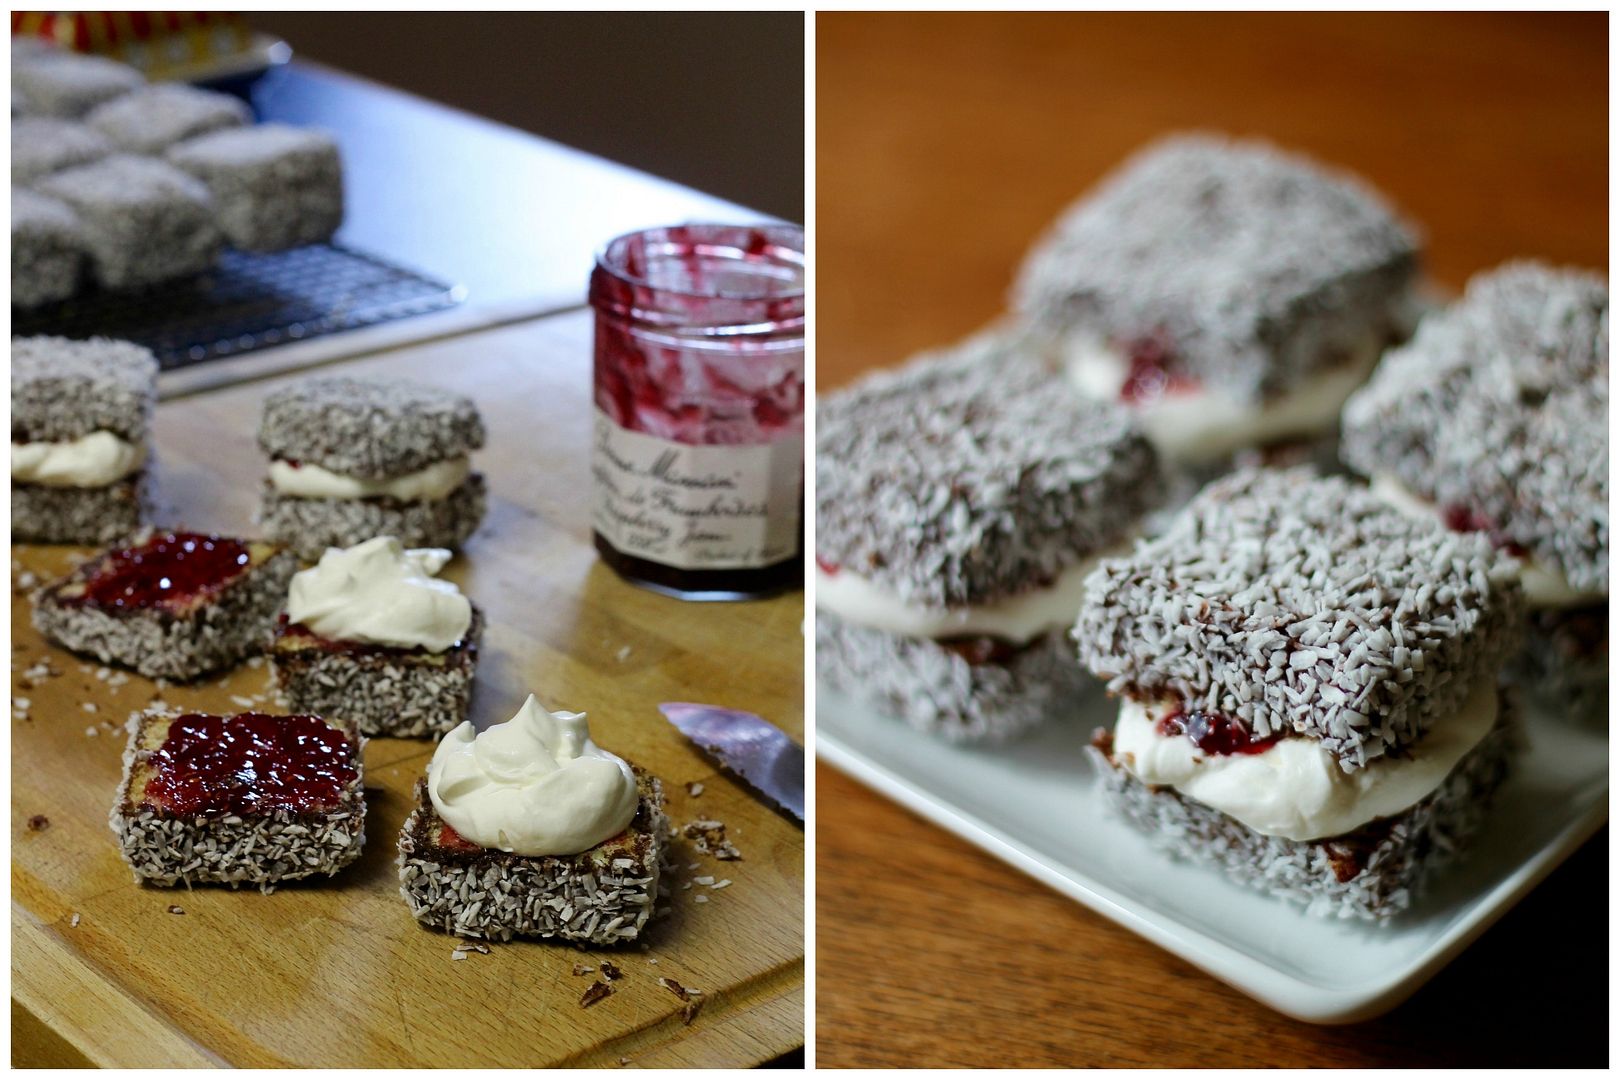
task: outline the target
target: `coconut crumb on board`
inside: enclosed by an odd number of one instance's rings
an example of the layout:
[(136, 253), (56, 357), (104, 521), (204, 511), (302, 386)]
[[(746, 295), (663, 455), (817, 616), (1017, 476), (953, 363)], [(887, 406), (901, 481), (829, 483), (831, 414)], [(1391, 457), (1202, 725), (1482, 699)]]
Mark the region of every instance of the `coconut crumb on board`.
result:
[(588, 1008), (601, 1001), (615, 992), (608, 983), (598, 980), (589, 986), (580, 999), (580, 1008)]

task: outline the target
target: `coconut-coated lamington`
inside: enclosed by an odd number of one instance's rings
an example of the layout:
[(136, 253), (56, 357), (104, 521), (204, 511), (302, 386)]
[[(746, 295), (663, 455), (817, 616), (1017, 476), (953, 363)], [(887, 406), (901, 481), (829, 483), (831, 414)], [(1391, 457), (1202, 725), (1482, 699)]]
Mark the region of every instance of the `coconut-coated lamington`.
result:
[(1351, 399), (1344, 412), (1343, 457), (1363, 475), (1392, 474), (1405, 488), (1440, 507), (1461, 507), (1489, 522), (1489, 529), (1559, 571), (1574, 587), (1606, 592), (1608, 577), (1608, 298), (1606, 281), (1600, 275), (1516, 262), (1472, 279), (1461, 302), (1426, 319), (1411, 343), (1386, 355), (1372, 381)]
[(1432, 723), (1455, 713), (1472, 687), (1494, 675), (1522, 641), (1523, 598), (1514, 562), (1481, 537), (1414, 520), (1343, 477), (1318, 477), (1309, 469), (1273, 470), (1248, 468), (1211, 484), (1194, 499), (1164, 534), (1139, 545), (1129, 557), (1105, 561), (1086, 581), (1085, 600), (1074, 631), (1082, 662), (1114, 691), (1142, 701), (1174, 696), (1189, 709), (1237, 718), (1256, 737), (1295, 733), (1318, 740), (1346, 772), (1364, 768), (1419, 741)]
[(251, 121), (252, 113), (244, 101), (231, 95), (176, 83), (166, 83), (141, 88), (99, 106), (88, 114), (84, 122), (122, 150), (135, 154), (154, 155), (183, 140), (225, 128), (243, 125)]
[(205, 183), (215, 198), (220, 226), (234, 247), (251, 251), (278, 251), (328, 240), (342, 223), (344, 201), (342, 167), (338, 144), (324, 132), (273, 123), (266, 123), (212, 132), (180, 143), (167, 151), (167, 160)]
[(85, 255), (85, 244), (77, 217), (64, 203), (13, 185), (11, 189), (12, 283), (12, 306), (20, 308), (31, 308), (71, 297), (78, 287)]
[[(1051, 584), (1066, 570), (1127, 538), (1164, 493), (1157, 457), (1120, 410), (1071, 395), (1014, 334), (995, 332), (864, 380), (819, 402), (817, 439), (817, 562), (825, 574), (856, 573), (909, 606), (936, 610), (990, 605)], [(944, 641), (896, 635), (849, 623), (824, 609), (817, 611), (818, 674), (829, 686), (863, 697), (916, 726), (952, 739), (1003, 739), (1071, 705), (1086, 681), (1062, 643), (1038, 639), (1007, 657), (974, 657)]]
[(11, 175), (13, 184), (29, 185), (51, 174), (97, 161), (114, 153), (115, 147), (104, 135), (83, 123), (50, 117), (22, 117), (13, 121), (11, 135)]
[(1417, 239), (1376, 192), (1354, 177), (1260, 142), (1208, 134), (1182, 134), (1149, 145), (1069, 209), (1030, 253), (1014, 290), (1015, 307), (1037, 328), (1056, 335), (1082, 330), (1122, 347), (1148, 338), (1164, 344), (1179, 370), (1239, 401), (1261, 402), (1334, 366), (1364, 347), (1370, 332), (1399, 341), (1416, 319), (1412, 290), (1417, 271)]
[(95, 275), (101, 284), (111, 289), (131, 289), (201, 272), (214, 264), (222, 242), (208, 190), (192, 177), (156, 159), (118, 154), (46, 177), (36, 184), (38, 190), (69, 205), (77, 214)]
[[(147, 349), (132, 343), (99, 338), (82, 341), (50, 336), (13, 339), (11, 353), (12, 444), (73, 441), (102, 430), (142, 448), (148, 444), (150, 420), (156, 396), (157, 361)], [(105, 487), (60, 487), (13, 481), (11, 495), (13, 539), (27, 542), (101, 544), (130, 535), (140, 526), (145, 508), (149, 461), (133, 474)]]
[[(209, 754), (208, 740), (220, 725), (237, 719), (152, 709), (129, 717), (120, 790), (109, 819), (122, 856), (140, 883), (161, 886), (205, 884), (251, 885), (268, 894), (280, 882), (336, 873), (357, 859), (365, 843), (364, 741), (351, 721), (310, 717), (252, 717), (262, 725), (250, 753), (262, 759), (239, 771), (232, 790), (222, 794), (234, 805), (205, 812), (169, 805), (148, 786), (154, 778), (165, 775), (184, 786), (194, 765), (191, 754)], [(325, 733), (334, 753), (323, 778), (330, 786), (313, 805), (285, 805), (277, 797), (281, 781), (302, 771), (275, 767), (275, 751), (308, 751), (309, 731)], [(306, 724), (305, 731), (277, 731), (280, 723)]]
[(505, 941), (518, 937), (556, 938), (598, 945), (617, 945), (636, 939), (655, 912), (669, 829), (660, 781), (639, 769), (635, 770), (639, 799), (636, 814), (625, 832), (574, 856), (525, 856), (478, 847), (455, 835), (434, 810), (425, 779), (416, 785), (413, 808), (398, 837), (398, 865), (401, 893), (414, 917), (426, 927), (466, 937)]
[(81, 117), (98, 105), (139, 88), (145, 83), (144, 77), (133, 67), (103, 57), (81, 54), (70, 50), (51, 48), (18, 50), (14, 45), (12, 59), (12, 91), (26, 99), (31, 114), (65, 118)]
[[(259, 431), (259, 446), (274, 460), (311, 464), (346, 477), (377, 482), (404, 476), (442, 462), (465, 457), (485, 444), (485, 427), (474, 401), (462, 395), (398, 378), (319, 377), (301, 380), (267, 397)], [(379, 535), (395, 535), (408, 547), (460, 548), (482, 520), (487, 496), (483, 475), (474, 472), (445, 498), (408, 500), (392, 498), (309, 498), (284, 494), (267, 480), (260, 514), (267, 533), (294, 546), (304, 558), (315, 559), (329, 546), (345, 547)]]

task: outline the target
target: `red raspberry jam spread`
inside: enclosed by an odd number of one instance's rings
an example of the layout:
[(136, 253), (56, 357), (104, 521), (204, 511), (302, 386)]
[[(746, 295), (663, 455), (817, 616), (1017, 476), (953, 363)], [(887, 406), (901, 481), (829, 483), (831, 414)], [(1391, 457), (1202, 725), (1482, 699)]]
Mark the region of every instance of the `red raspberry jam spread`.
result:
[(345, 787), (353, 783), (357, 776), (351, 744), (344, 734), (313, 715), (274, 716), (258, 713), (245, 713), (228, 717), (191, 713), (174, 719), (162, 746), (149, 761), (155, 772), (143, 790), (144, 801), (178, 816), (238, 814), (265, 815), (281, 809), (297, 813), (320, 812), (337, 807)]
[(104, 556), (78, 596), (64, 598), (65, 602), (118, 610), (180, 607), (206, 594), (220, 590), (244, 573), (252, 559), (244, 542), (200, 533), (159, 533), (141, 545), (119, 549)]
[(1187, 713), (1179, 705), (1176, 710), (1162, 718), (1155, 728), (1161, 736), (1171, 737), (1185, 735), (1203, 752), (1211, 756), (1224, 756), (1238, 754), (1257, 754), (1265, 751), (1281, 739), (1280, 733), (1261, 739), (1256, 739), (1241, 720), (1216, 713), (1197, 712)]
[(830, 577), (836, 575), (840, 569), (839, 565), (830, 561), (819, 555), (815, 555), (815, 563), (822, 573)]
[(1130, 342), (1125, 348), (1129, 361), (1129, 368), (1120, 392), (1121, 402), (1133, 405), (1149, 404), (1165, 396), (1195, 391), (1199, 385), (1197, 381), (1174, 370), (1173, 355), (1168, 342), (1162, 335), (1153, 335)]
[(1528, 550), (1510, 538), (1488, 517), (1474, 508), (1461, 504), (1448, 504), (1441, 509), (1442, 520), (1448, 529), (1458, 532), (1476, 531), (1485, 533), (1493, 546), (1519, 559), (1528, 557)]
[(483, 850), (480, 846), (465, 839), (450, 824), (441, 822), (440, 829), (437, 841), (438, 846), (454, 851), (471, 852)]

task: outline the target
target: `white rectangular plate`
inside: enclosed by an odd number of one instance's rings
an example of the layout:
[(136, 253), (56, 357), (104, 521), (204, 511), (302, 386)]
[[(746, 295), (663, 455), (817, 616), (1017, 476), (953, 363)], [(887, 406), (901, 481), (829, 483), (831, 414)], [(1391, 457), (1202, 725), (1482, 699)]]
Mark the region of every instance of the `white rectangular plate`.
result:
[(1608, 738), (1537, 714), (1526, 716), (1528, 742), (1465, 861), (1436, 876), (1413, 909), (1383, 925), (1316, 917), (1231, 882), (1217, 869), (1172, 861), (1103, 807), (1100, 779), (1083, 749), (1093, 729), (1112, 724), (1115, 706), (1099, 693), (1087, 697), (1074, 723), (1057, 725), (1007, 747), (979, 749), (949, 746), (818, 687), (816, 745), (820, 757), (875, 789), (1280, 1012), (1315, 1023), (1348, 1023), (1375, 1016), (1399, 1004), (1495, 921), (1603, 824), (1607, 817)]

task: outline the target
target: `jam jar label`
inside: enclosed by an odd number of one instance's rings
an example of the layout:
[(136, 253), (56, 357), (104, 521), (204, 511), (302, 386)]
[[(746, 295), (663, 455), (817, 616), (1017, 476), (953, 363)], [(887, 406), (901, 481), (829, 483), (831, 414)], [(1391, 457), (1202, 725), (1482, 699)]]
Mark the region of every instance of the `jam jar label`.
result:
[(592, 466), (595, 482), (593, 518), (595, 530), (621, 553), (681, 569), (726, 569), (770, 566), (794, 556), (798, 545), (804, 436), (796, 431), (766, 445), (695, 445), (675, 442), (623, 428), (599, 408), (596, 412)]

